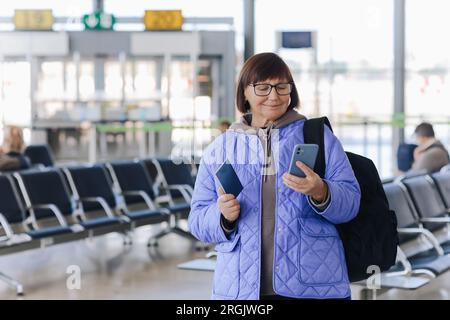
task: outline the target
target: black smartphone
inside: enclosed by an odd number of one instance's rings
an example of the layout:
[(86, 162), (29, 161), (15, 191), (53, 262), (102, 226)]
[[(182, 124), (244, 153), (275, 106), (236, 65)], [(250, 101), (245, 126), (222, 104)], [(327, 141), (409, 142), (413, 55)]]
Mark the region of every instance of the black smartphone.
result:
[(296, 166), (296, 161), (301, 161), (310, 168), (314, 169), (315, 164), (318, 153), (319, 147), (317, 144), (297, 144), (294, 148), (292, 155), (289, 169), (289, 173), (299, 177), (306, 177), (305, 173), (301, 169)]

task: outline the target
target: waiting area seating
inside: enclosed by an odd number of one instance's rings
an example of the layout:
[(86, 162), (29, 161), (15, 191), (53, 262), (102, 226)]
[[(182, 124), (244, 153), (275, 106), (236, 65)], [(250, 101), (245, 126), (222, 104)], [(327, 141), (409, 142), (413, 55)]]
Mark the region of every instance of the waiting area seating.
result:
[(41, 145), (33, 145), (27, 146), (24, 152), (24, 155), (28, 157), (33, 165), (40, 165), (46, 167), (50, 167), (54, 166), (55, 160), (54, 162), (54, 157), (53, 153), (48, 145), (43, 144)]
[[(161, 171), (149, 172), (145, 161), (159, 163), (152, 159), (83, 165), (56, 167), (50, 155), (51, 162), (42, 161), (40, 166), (27, 170), (0, 174), (0, 256), (32, 249), (42, 248), (66, 242), (92, 238), (114, 232), (122, 235), (125, 245), (132, 244), (131, 235), (136, 228), (148, 225), (161, 225), (161, 232), (149, 235), (148, 245), (157, 245), (160, 238), (172, 232), (192, 240), (196, 240), (188, 231), (180, 227), (180, 221), (186, 218), (190, 210), (190, 198), (174, 198), (170, 193), (171, 189), (164, 190), (168, 185), (157, 188), (152, 177), (159, 181), (174, 181), (170, 176), (159, 177)], [(20, 282), (0, 272), (0, 279), (15, 289), (18, 295), (23, 294), (24, 290)], [(166, 191), (169, 197), (159, 195), (155, 190)]]
[(449, 215), (450, 191), (450, 171), (443, 170), (430, 175), (424, 174), (410, 177), (406, 176), (391, 180), (386, 180), (383, 185), (391, 209), (396, 213), (400, 244), (398, 248), (397, 264), (381, 276), (381, 289), (394, 288), (415, 290), (425, 285), (435, 278), (450, 270), (450, 236), (449, 231), (450, 219)]
[[(377, 293), (382, 293), (392, 289), (415, 290), (428, 284), (432, 280), (450, 270), (450, 236), (449, 232), (450, 220), (450, 171), (444, 168), (442, 171), (431, 175), (420, 175), (412, 177), (404, 177), (397, 179), (387, 179), (382, 182), (388, 201), (391, 210), (395, 211), (397, 220), (400, 243), (397, 253), (397, 263), (389, 270), (373, 277), (353, 284), (361, 288), (361, 297), (365, 299), (375, 298)], [(211, 251), (202, 259), (197, 259), (178, 264), (178, 268), (183, 269), (205, 271), (214, 271), (215, 265), (215, 252)], [(374, 289), (367, 287), (368, 283), (372, 285)]]
[[(32, 162), (41, 164), (31, 169), (0, 174), (0, 255), (47, 247), (66, 242), (92, 238), (114, 232), (122, 236), (126, 245), (131, 244), (133, 231), (142, 226), (160, 225), (161, 229), (155, 234), (149, 234), (148, 246), (156, 246), (160, 238), (171, 232), (191, 240), (196, 240), (182, 224), (189, 214), (194, 182), (191, 165), (162, 158), (156, 158), (59, 167), (55, 167), (51, 151), (41, 160)], [(450, 216), (450, 170), (444, 168), (441, 172), (386, 180), (382, 182), (390, 208), (396, 213), (400, 240), (396, 265), (380, 275), (378, 293), (394, 288), (408, 290), (414, 290), (426, 285), (432, 280), (450, 270), (450, 238), (449, 234)], [(178, 268), (213, 271), (215, 253), (210, 251), (205, 258), (179, 264)], [(0, 272), (0, 279), (15, 289), (18, 294), (23, 294), (24, 289), (20, 282)], [(49, 151), (48, 147), (38, 148), (39, 152)], [(367, 281), (354, 284), (365, 286)]]

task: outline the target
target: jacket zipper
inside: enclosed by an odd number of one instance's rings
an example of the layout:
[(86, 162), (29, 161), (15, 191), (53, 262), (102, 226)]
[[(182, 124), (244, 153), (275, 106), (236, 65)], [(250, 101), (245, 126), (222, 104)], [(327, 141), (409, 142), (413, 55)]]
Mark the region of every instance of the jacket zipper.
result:
[[(261, 281), (262, 255), (261, 254), (262, 249), (261, 245), (262, 241), (262, 222), (261, 224), (262, 218), (262, 201), (263, 183), (263, 179), (261, 176), (260, 183), (260, 187), (259, 202), (260, 206), (259, 221), (259, 244), (258, 248), (259, 262), (258, 275), (257, 284), (258, 282), (257, 291), (257, 296), (260, 300)], [(257, 136), (258, 143), (260, 143), (261, 147), (264, 149), (264, 147), (261, 142), (259, 136)], [(259, 169), (258, 172), (261, 172), (261, 169)], [(263, 161), (263, 166), (264, 166), (264, 162)], [(264, 171), (264, 167), (263, 168)]]
[[(277, 218), (278, 198), (278, 173), (276, 169), (275, 172), (275, 191), (274, 189), (275, 195), (275, 201), (274, 218), (275, 222), (274, 229), (274, 237), (273, 242), (274, 248), (272, 266), (272, 290), (277, 294), (278, 294), (275, 289), (276, 270), (276, 258), (277, 248), (276, 244), (277, 240), (277, 229), (278, 231), (277, 223), (278, 219)], [(280, 139), (279, 135), (277, 139)]]

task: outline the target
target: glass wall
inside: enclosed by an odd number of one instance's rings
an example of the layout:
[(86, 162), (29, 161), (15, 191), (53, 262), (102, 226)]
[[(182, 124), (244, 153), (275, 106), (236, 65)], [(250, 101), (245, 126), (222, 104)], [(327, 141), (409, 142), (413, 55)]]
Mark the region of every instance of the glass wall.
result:
[[(366, 155), (374, 161), (383, 176), (392, 176), (391, 128), (387, 121), (392, 117), (393, 103), (393, 2), (389, 0), (345, 0), (341, 1), (323, 0), (314, 1), (302, 0), (294, 1), (280, 0), (275, 3), (262, 0), (256, 0), (256, 41), (255, 46), (257, 52), (272, 51), (277, 52), (286, 60), (294, 74), (301, 100), (301, 112), (307, 116), (326, 115), (332, 120), (336, 133), (343, 143), (345, 149)], [(317, 51), (310, 49), (278, 49), (276, 34), (281, 31), (314, 31), (317, 35)]]
[(427, 1), (413, 0), (407, 0), (406, 5), (406, 73), (405, 94), (406, 100), (405, 105), (406, 113), (410, 119), (406, 128), (406, 138), (412, 141), (412, 134), (415, 126), (424, 120), (434, 123), (436, 134), (445, 145), (450, 146), (450, 78), (449, 74), (450, 64), (450, 44), (447, 40), (450, 23), (448, 16), (450, 8), (450, 2), (443, 0), (431, 0)]
[(30, 63), (26, 61), (2, 61), (0, 65), (0, 117), (3, 121), (3, 123), (21, 126), (29, 126), (31, 122), (30, 75)]

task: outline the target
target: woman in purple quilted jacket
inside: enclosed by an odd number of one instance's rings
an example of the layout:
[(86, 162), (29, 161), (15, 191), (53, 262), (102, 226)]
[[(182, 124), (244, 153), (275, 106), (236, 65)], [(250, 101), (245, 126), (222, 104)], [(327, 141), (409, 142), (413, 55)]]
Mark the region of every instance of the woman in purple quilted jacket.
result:
[[(360, 201), (360, 189), (349, 162), (339, 141), (327, 127), (324, 133), (326, 171), (324, 180), (300, 161), (295, 164), (307, 174), (304, 179), (288, 173), (291, 156), (295, 145), (304, 143), (303, 128), (305, 117), (298, 113), (299, 96), (289, 68), (281, 58), (273, 53), (262, 53), (252, 56), (244, 65), (240, 74), (236, 99), (237, 108), (243, 115), (239, 123), (234, 123), (226, 132), (215, 139), (204, 152), (196, 180), (189, 218), (189, 226), (193, 235), (203, 242), (216, 243), (217, 258), (212, 299), (306, 299), (348, 299), (351, 295), (343, 247), (335, 225), (353, 219), (358, 212)], [(231, 194), (226, 194), (215, 176), (215, 172), (226, 159), (231, 163), (244, 188), (236, 198)]]

